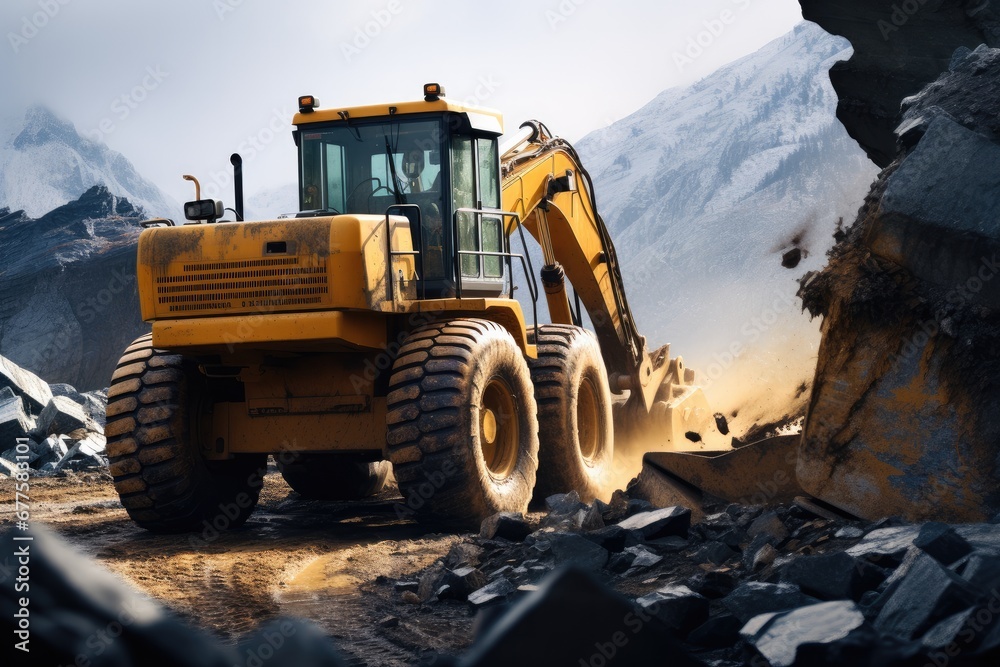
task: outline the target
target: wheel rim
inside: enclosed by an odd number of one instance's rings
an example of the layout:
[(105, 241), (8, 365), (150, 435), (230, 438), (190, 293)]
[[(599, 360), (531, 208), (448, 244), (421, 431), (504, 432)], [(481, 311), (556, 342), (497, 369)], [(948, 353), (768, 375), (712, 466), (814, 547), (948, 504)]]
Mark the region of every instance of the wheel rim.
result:
[(481, 399), (479, 439), (484, 462), (488, 471), (493, 478), (500, 480), (508, 478), (516, 468), (518, 447), (518, 429), (517, 408), (512, 391), (508, 383), (501, 378), (495, 377), (488, 382)]
[(580, 384), (577, 399), (577, 434), (581, 456), (588, 465), (593, 465), (600, 453), (601, 448), (600, 433), (600, 417), (598, 410), (597, 390), (590, 378), (585, 378)]

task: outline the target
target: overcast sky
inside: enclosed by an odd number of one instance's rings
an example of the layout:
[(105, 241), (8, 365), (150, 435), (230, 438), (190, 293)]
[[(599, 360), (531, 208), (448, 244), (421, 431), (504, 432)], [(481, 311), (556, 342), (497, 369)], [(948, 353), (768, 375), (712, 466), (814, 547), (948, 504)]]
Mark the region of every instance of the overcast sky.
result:
[[(190, 185), (180, 180), (183, 173), (195, 173), (206, 183), (229, 168), (228, 156), (237, 149), (244, 153), (248, 197), (257, 190), (295, 182), (296, 172), (290, 122), (298, 95), (315, 94), (326, 107), (419, 99), (423, 82), (444, 83), (449, 97), (473, 101), (504, 111), (508, 132), (530, 117), (542, 120), (555, 132), (573, 140), (632, 113), (667, 88), (690, 83), (788, 32), (802, 18), (796, 0), (510, 0), (504, 3), (475, 0), (286, 0), (3, 0), (0, 15), (4, 42), (0, 47), (0, 104), (6, 112), (40, 101), (81, 130), (124, 154), (145, 176), (180, 201), (194, 197)], [(231, 204), (231, 189), (221, 194)]]

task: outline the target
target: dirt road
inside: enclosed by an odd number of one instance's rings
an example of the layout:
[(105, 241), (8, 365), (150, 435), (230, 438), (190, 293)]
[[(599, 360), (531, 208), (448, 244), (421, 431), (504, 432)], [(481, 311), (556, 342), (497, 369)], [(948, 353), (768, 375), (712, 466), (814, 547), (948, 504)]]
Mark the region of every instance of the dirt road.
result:
[[(214, 536), (211, 530), (199, 535), (154, 535), (135, 526), (120, 505), (109, 475), (92, 473), (31, 480), (32, 521), (46, 524), (135, 588), (155, 598), (190, 621), (229, 642), (267, 620), (285, 614), (310, 619), (336, 639), (337, 646), (357, 665), (409, 665), (428, 652), (460, 653), (471, 641), (473, 619), (464, 605), (415, 606), (404, 603), (393, 582), (426, 567), (446, 554), (459, 537), (434, 533), (397, 515), (395, 505), (400, 500), (394, 488), (369, 501), (350, 503), (305, 501), (292, 491), (273, 468), (266, 478), (259, 507), (244, 528)], [(13, 521), (13, 482), (5, 478), (0, 484), (0, 530)]]

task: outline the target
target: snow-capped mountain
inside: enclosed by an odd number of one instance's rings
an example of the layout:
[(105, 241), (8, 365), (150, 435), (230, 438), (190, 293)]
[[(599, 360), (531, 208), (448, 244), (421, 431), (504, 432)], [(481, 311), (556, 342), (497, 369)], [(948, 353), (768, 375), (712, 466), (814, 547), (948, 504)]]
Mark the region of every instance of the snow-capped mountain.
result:
[(0, 205), (13, 211), (24, 210), (29, 217), (36, 218), (77, 199), (93, 186), (104, 186), (115, 196), (127, 198), (135, 205), (142, 208), (147, 217), (177, 217), (181, 206), (141, 176), (126, 158), (104, 145), (81, 136), (72, 124), (58, 117), (45, 107), (35, 105), (27, 109), (22, 121), (0, 127)]
[[(813, 376), (819, 325), (800, 313), (797, 278), (823, 264), (839, 220), (852, 221), (877, 170), (835, 117), (837, 99), (827, 76), (832, 63), (850, 56), (850, 43), (805, 22), (790, 33), (689, 87), (667, 90), (636, 113), (582, 139), (577, 147), (594, 180), (599, 207), (615, 241), (630, 301), (640, 328), (652, 345), (672, 342), (672, 352), (683, 356), (690, 367), (699, 368), (712, 396), (733, 411), (741, 407), (741, 394), (774, 395), (776, 405), (787, 405)], [(782, 267), (782, 254), (799, 247), (804, 258), (793, 271)], [(766, 418), (765, 410), (745, 418), (751, 421)]]
[(276, 219), (279, 215), (298, 212), (298, 183), (290, 183), (285, 185), (266, 189), (248, 195), (245, 206), (245, 216), (247, 220), (261, 220)]

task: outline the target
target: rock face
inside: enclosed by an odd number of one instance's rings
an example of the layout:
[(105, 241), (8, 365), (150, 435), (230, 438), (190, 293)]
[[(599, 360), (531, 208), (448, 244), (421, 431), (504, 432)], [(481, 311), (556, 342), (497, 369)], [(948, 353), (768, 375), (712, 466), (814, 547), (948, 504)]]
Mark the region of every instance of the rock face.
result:
[(140, 319), (135, 277), (136, 245), (142, 213), (129, 202), (112, 195), (107, 189), (95, 186), (78, 199), (35, 220), (0, 209), (0, 353), (51, 382), (66, 382), (86, 391), (106, 387), (123, 348), (148, 329)]
[(1000, 46), (1000, 8), (994, 3), (975, 0), (800, 0), (804, 17), (817, 23), (829, 32), (849, 39), (856, 50), (850, 60), (835, 65), (830, 72), (830, 79), (840, 99), (836, 113), (853, 138), (857, 140), (875, 163), (882, 167), (888, 166), (896, 157), (896, 130), (902, 119), (900, 106), (904, 99), (916, 94), (948, 68), (955, 50), (960, 47), (974, 49), (982, 44), (995, 47)]
[(971, 521), (991, 519), (1000, 509), (1000, 467), (995, 446), (1000, 440), (1000, 386), (996, 381), (1000, 328), (1000, 141), (1000, 50), (985, 48), (957, 53), (950, 71), (906, 104), (900, 156), (878, 179), (857, 221), (833, 252), (827, 269), (804, 280), (803, 301), (814, 315), (824, 315), (823, 339), (797, 473), (804, 490), (860, 516), (873, 517), (896, 514), (915, 519)]

